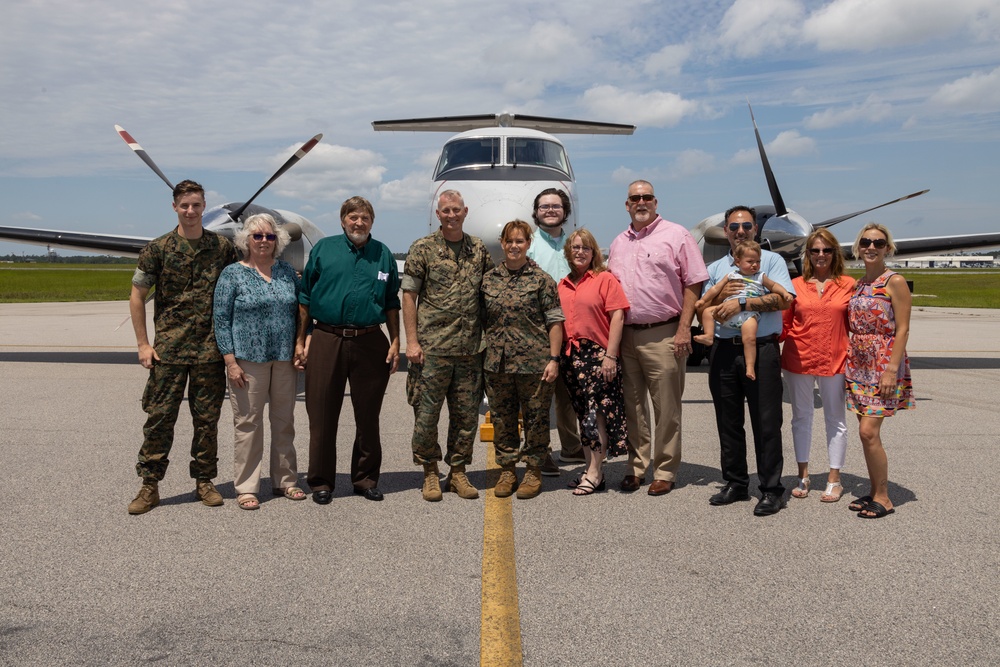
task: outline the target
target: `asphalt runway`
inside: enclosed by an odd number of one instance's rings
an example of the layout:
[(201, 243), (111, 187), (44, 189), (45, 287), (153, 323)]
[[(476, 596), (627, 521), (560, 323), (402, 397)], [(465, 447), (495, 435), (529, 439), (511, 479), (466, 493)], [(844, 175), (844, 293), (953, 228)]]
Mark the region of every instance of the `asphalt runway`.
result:
[[(140, 484), (133, 470), (144, 418), (139, 402), (147, 374), (137, 363), (132, 334), (126, 302), (0, 305), (0, 501), (3, 506), (0, 581), (0, 664), (109, 665), (500, 665), (503, 652), (482, 652), (484, 575), (484, 538), (493, 535), (486, 498), (426, 503), (420, 497), (421, 472), (410, 461), (411, 410), (404, 400), (405, 374), (391, 378), (383, 413), (383, 503), (352, 495), (346, 467), (354, 431), (350, 408), (341, 419), (341, 468), (334, 500), (327, 506), (270, 497), (264, 480), (259, 512), (240, 511), (232, 486), (232, 421), (227, 401), (220, 424), (220, 487), (227, 504), (213, 509), (194, 502), (186, 458), (191, 419), (182, 410), (171, 467), (161, 487), (162, 506), (141, 517), (125, 513)], [(853, 429), (844, 473), (845, 499), (835, 505), (820, 503), (827, 460), (817, 413), (812, 460), (812, 494), (773, 517), (753, 517), (751, 502), (712, 508), (707, 499), (720, 485), (718, 444), (705, 366), (689, 370), (684, 402), (684, 461), (676, 490), (660, 498), (616, 491), (626, 469), (622, 458), (608, 464), (608, 492), (578, 499), (564, 487), (575, 467), (567, 465), (561, 478), (545, 478), (544, 493), (532, 501), (509, 501), (514, 559), (486, 568), (517, 570), (514, 604), (521, 650), (524, 665), (834, 665), (993, 665), (1000, 632), (998, 506), (991, 474), (1000, 467), (1000, 310), (915, 309), (909, 346), (918, 408), (889, 419), (884, 429), (895, 515), (865, 522), (847, 510), (847, 500), (868, 490), (858, 435)], [(300, 477), (304, 483), (308, 449), (306, 414), (301, 395), (296, 413)], [(470, 478), (481, 490), (487, 482), (486, 445), (478, 445)], [(794, 488), (795, 465), (785, 404), (785, 486)]]

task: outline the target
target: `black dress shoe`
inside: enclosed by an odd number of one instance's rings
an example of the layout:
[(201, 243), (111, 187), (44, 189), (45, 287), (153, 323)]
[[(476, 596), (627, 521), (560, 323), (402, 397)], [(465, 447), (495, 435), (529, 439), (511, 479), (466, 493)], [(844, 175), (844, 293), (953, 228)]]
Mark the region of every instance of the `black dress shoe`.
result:
[(758, 503), (754, 509), (754, 515), (759, 516), (765, 516), (772, 515), (777, 513), (787, 505), (782, 495), (771, 493), (764, 493), (762, 498)]
[(731, 504), (740, 501), (748, 501), (750, 498), (747, 487), (739, 486), (729, 482), (721, 491), (710, 497), (709, 503), (714, 506), (719, 506)]
[(318, 504), (325, 505), (330, 503), (332, 499), (332, 491), (326, 490), (320, 490), (314, 492), (312, 496), (313, 501)]
[(620, 491), (628, 493), (635, 492), (640, 488), (642, 481), (638, 476), (632, 475), (626, 475), (620, 485)]
[(381, 491), (376, 487), (372, 487), (365, 489), (354, 489), (354, 494), (363, 495), (366, 499), (374, 501), (381, 501), (384, 497)]

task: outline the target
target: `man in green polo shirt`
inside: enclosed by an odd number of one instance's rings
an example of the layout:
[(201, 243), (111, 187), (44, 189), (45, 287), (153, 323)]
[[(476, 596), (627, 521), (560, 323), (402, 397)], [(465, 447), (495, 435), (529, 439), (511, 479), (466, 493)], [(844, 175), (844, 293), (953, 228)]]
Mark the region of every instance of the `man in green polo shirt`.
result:
[[(305, 387), (306, 407), (310, 425), (310, 451), (307, 481), (312, 490), (314, 502), (324, 505), (332, 500), (336, 470), (336, 446), (338, 423), (348, 381), (357, 428), (351, 462), (351, 476), (354, 492), (370, 500), (383, 500), (383, 495), (377, 487), (382, 459), (379, 420), (383, 399), (390, 375), (397, 369), (399, 358), (399, 280), (396, 262), (388, 248), (371, 237), (374, 215), (372, 204), (362, 197), (352, 197), (343, 203), (340, 214), (344, 234), (322, 239), (312, 248), (302, 278), (295, 357), (296, 365), (306, 370)], [(311, 324), (313, 328), (310, 344), (306, 346), (306, 334)], [(389, 340), (380, 328), (386, 324)]]

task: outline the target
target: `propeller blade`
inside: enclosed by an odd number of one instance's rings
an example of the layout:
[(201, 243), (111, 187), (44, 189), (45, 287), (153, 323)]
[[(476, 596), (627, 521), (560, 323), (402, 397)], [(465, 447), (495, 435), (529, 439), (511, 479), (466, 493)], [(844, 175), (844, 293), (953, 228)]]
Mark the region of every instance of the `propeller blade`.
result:
[(270, 185), (275, 181), (317, 145), (324, 135), (321, 132), (302, 145), (257, 192), (238, 209), (230, 214), (231, 218), (237, 223), (241, 215), (252, 202)]
[(170, 181), (157, 166), (144, 150), (125, 129), (118, 125), (114, 125), (115, 129), (128, 146), (167, 184), (173, 192), (174, 186)]
[(921, 191), (910, 194), (874, 207), (844, 215), (829, 219), (813, 225), (815, 229), (822, 228), (826, 228), (834, 225), (846, 220), (883, 207), (906, 200), (917, 197), (928, 192), (929, 188)]
[(762, 164), (773, 204), (775, 209), (775, 216), (782, 216), (788, 213), (784, 203), (768, 160), (756, 123), (752, 109), (748, 100), (747, 100), (758, 146)]

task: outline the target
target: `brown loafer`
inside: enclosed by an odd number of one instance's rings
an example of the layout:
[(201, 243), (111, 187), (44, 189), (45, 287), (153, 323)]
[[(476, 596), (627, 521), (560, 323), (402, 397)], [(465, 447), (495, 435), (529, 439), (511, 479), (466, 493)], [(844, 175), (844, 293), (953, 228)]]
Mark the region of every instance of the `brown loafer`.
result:
[(672, 491), (674, 484), (672, 481), (660, 480), (654, 480), (651, 484), (648, 490), (648, 495), (653, 496), (659, 496), (664, 495)]
[(620, 491), (628, 493), (635, 492), (640, 488), (642, 481), (638, 476), (632, 475), (625, 476), (620, 485)]

